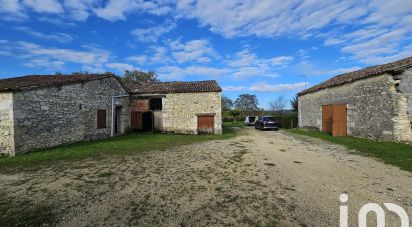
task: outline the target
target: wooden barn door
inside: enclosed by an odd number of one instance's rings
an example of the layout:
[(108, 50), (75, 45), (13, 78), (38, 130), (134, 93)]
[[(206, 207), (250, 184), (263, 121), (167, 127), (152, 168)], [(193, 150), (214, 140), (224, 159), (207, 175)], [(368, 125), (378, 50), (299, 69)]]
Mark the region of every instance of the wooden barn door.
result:
[(198, 134), (213, 134), (214, 132), (214, 116), (210, 115), (204, 115), (202, 116), (198, 116)]
[(346, 136), (347, 134), (347, 109), (346, 104), (335, 104), (337, 105), (333, 105), (333, 111), (332, 116), (333, 114), (332, 135), (335, 136)]
[(131, 112), (131, 127), (133, 131), (143, 130), (142, 129), (142, 112), (138, 112), (135, 111)]
[(322, 108), (322, 132), (328, 133), (332, 133), (332, 119), (333, 109), (332, 105), (323, 105)]

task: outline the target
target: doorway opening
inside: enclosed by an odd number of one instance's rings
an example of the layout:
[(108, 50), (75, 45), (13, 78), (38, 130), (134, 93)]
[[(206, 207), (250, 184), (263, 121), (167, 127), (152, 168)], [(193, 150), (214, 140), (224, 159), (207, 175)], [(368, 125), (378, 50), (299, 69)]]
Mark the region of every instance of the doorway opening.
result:
[(152, 132), (153, 130), (153, 116), (152, 112), (146, 112), (142, 113), (142, 131), (145, 132)]
[(114, 134), (118, 134), (121, 133), (121, 116), (122, 106), (116, 106), (115, 108), (114, 125)]

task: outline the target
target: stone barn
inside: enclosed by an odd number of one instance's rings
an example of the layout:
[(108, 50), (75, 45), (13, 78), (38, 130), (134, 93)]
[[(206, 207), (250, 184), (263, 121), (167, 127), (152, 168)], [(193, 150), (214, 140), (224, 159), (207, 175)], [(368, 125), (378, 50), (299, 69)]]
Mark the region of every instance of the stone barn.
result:
[(139, 131), (157, 131), (190, 134), (200, 134), (204, 133), (221, 134), (222, 130), (221, 103), (221, 90), (216, 81), (178, 82), (133, 83), (126, 83), (131, 92), (131, 129)]
[(5, 79), (0, 80), (0, 154), (4, 154), (14, 156), (15, 154), (52, 147), (63, 144), (107, 138), (126, 133), (132, 130), (143, 131), (158, 131), (195, 134), (202, 133), (222, 133), (220, 94), (222, 90), (215, 81), (183, 82), (130, 83), (128, 88), (117, 76), (110, 74), (76, 74), (72, 75), (36, 75)]
[(72, 75), (68, 76), (60, 75), (39, 75), (14, 78), (0, 80), (0, 153), (12, 155), (29, 151), (36, 150), (79, 141), (84, 141), (107, 138), (114, 135), (127, 132), (130, 126), (129, 95), (128, 89), (114, 76), (109, 74), (103, 75)]
[(337, 76), (317, 85), (303, 91), (298, 94), (299, 106), (299, 127), (304, 128), (318, 129), (338, 136), (351, 135), (361, 137), (385, 140), (402, 141), (412, 141), (412, 57), (390, 63), (371, 67)]

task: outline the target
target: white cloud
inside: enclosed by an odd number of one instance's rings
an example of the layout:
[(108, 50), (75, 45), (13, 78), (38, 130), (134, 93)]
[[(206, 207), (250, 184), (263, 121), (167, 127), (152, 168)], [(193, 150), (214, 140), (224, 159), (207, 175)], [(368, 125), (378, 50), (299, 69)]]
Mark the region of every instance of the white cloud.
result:
[(261, 82), (253, 85), (249, 87), (243, 86), (224, 86), (222, 87), (223, 91), (227, 92), (234, 91), (242, 91), (263, 92), (273, 92), (292, 91), (300, 90), (302, 89), (306, 87), (304, 86), (308, 86), (308, 84), (304, 82), (295, 83), (289, 84), (272, 84), (265, 82)]
[(270, 84), (263, 82), (253, 85), (250, 89), (251, 91), (262, 92), (275, 92), (288, 91), (292, 91), (302, 89), (309, 84), (302, 82), (290, 84)]
[(52, 40), (62, 43), (67, 43), (72, 41), (73, 39), (71, 35), (65, 33), (61, 33), (47, 34), (32, 30), (30, 28), (23, 26), (18, 26), (20, 27), (16, 27), (15, 29), (26, 33), (30, 35), (41, 39)]
[(126, 14), (134, 12), (143, 12), (156, 15), (163, 15), (172, 11), (172, 9), (167, 5), (163, 5), (161, 1), (155, 1), (133, 0), (109, 0), (107, 4), (103, 7), (96, 8), (94, 11), (96, 15), (100, 17), (110, 21), (123, 20), (127, 20)]
[[(336, 0), (332, 1), (294, 1), (252, 0), (248, 1), (228, 0), (221, 0), (218, 5), (215, 2), (207, 0), (199, 0), (195, 1), (180, 1), (177, 6), (177, 12), (179, 12), (181, 17), (196, 18), (203, 26), (209, 26), (211, 31), (220, 33), (227, 37), (254, 35), (268, 37), (290, 34), (305, 34), (309, 31), (323, 28), (332, 23), (349, 23), (363, 15), (359, 13), (355, 14), (349, 12), (352, 12), (360, 7), (355, 6), (358, 1), (346, 1), (344, 2)], [(357, 4), (363, 6), (365, 4)]]
[(269, 59), (270, 65), (273, 66), (282, 66), (287, 64), (294, 59), (292, 58), (294, 57), (288, 56), (279, 56), (281, 57), (276, 57)]
[(224, 86), (222, 87), (223, 91), (227, 92), (234, 91), (240, 91), (247, 90), (247, 88), (243, 86)]
[(107, 62), (106, 67), (111, 68), (117, 70), (121, 72), (123, 72), (127, 70), (134, 70), (135, 68), (135, 67), (129, 64), (123, 63), (108, 63)]
[(329, 38), (325, 40), (324, 45), (327, 46), (331, 46), (343, 43), (344, 41), (340, 39), (333, 38)]
[(106, 5), (105, 7), (95, 9), (95, 11), (96, 15), (107, 20), (111, 21), (122, 20), (126, 20), (125, 13), (131, 10), (131, 1), (127, 0), (110, 0)]
[(313, 65), (311, 62), (307, 61), (303, 61), (296, 65), (296, 66), (298, 73), (302, 75), (311, 76), (333, 76), (349, 72), (355, 71), (361, 69), (361, 67), (354, 66), (354, 67), (343, 68), (327, 69), (317, 66)]
[(160, 67), (157, 72), (159, 75), (160, 79), (169, 80), (180, 80), (183, 78), (187, 76), (196, 76), (213, 77), (224, 76), (231, 71), (229, 69), (223, 68), (206, 67), (202, 66), (191, 66), (184, 68), (179, 67), (175, 66), (163, 66), (165, 67)]
[(97, 1), (95, 0), (65, 0), (64, 3), (65, 8), (67, 9), (69, 14), (70, 18), (76, 21), (84, 21), (88, 18), (90, 14), (90, 10)]
[[(314, 38), (323, 38), (325, 46), (339, 45), (343, 47), (342, 52), (353, 55), (355, 59), (367, 64), (384, 63), (380, 60), (404, 56), (399, 52), (405, 52), (404, 43), (409, 41), (412, 34), (412, 5), (410, 0), (385, 1), (379, 0), (370, 0), (360, 1), (354, 0), (342, 1), (338, 0), (322, 1), (291, 1), (269, 0), (251, 0), (247, 1), (231, 0), (221, 0), (218, 4), (208, 0), (200, 0), (186, 1), (182, 0), (177, 3), (177, 11), (180, 17), (195, 19), (203, 26), (208, 28), (213, 32), (221, 34), (226, 37), (234, 37), (255, 35), (262, 37), (290, 36), (303, 39)], [(369, 57), (364, 57), (361, 53), (369, 53)], [(387, 49), (393, 49), (392, 53), (388, 53)], [(379, 47), (380, 51), (371, 51)], [(319, 32), (326, 32), (323, 36)]]
[(64, 12), (63, 7), (59, 2), (60, 1), (52, 0), (23, 0), (23, 4), (33, 9), (35, 12), (40, 13), (54, 13), (54, 14), (58, 13), (62, 13)]
[(55, 61), (51, 60), (48, 58), (33, 58), (35, 59), (30, 59), (26, 62), (23, 63), (23, 65), (34, 68), (39, 68), (51, 70), (63, 70), (65, 65), (63, 61), (58, 61), (60, 60)]
[(179, 63), (191, 62), (192, 61), (199, 62), (203, 63), (208, 62), (213, 58), (217, 58), (218, 55), (209, 42), (209, 41), (201, 39), (203, 40), (192, 40), (185, 43), (181, 43), (180, 41), (176, 41), (169, 43), (169, 45), (172, 51), (172, 55), (175, 60)]
[(21, 20), (27, 19), (27, 16), (24, 14), (22, 5), (19, 2), (19, 0), (0, 0), (0, 13), (2, 13), (1, 18), (2, 19), (8, 21), (23, 21)]
[(126, 60), (132, 62), (139, 64), (149, 64), (153, 65), (164, 64), (170, 63), (172, 60), (170, 56), (169, 57), (170, 54), (167, 48), (162, 46), (149, 46), (147, 50), (146, 49), (147, 54), (136, 55), (127, 57)]
[(134, 55), (136, 56), (131, 56), (126, 59), (129, 61), (135, 62), (139, 64), (144, 64), (148, 62), (149, 60), (147, 56), (145, 55)]
[(231, 67), (236, 71), (232, 74), (236, 78), (243, 79), (248, 78), (253, 76), (262, 77), (262, 76), (266, 77), (275, 78), (279, 76), (275, 71), (276, 69), (287, 66), (294, 58), (290, 56), (282, 56), (264, 59), (265, 58), (259, 58), (253, 53), (248, 50), (243, 50), (230, 57), (227, 63)]
[(176, 27), (176, 23), (174, 22), (169, 21), (162, 25), (155, 26), (148, 28), (143, 29), (143, 28), (134, 29), (131, 33), (138, 41), (145, 42), (156, 42), (160, 37), (174, 29)]
[[(110, 57), (110, 53), (104, 50), (97, 48), (89, 46), (83, 46), (86, 50), (82, 51), (78, 50), (66, 49), (49, 47), (45, 47), (29, 42), (20, 41), (9, 46), (13, 46), (11, 51), (12, 51), (14, 56), (23, 60), (29, 63), (26, 64), (33, 66), (40, 66), (48, 61), (55, 66), (61, 66), (67, 63), (75, 63), (80, 64), (84, 67), (98, 68), (104, 66), (105, 63), (107, 63)], [(39, 61), (35, 59), (42, 59)]]

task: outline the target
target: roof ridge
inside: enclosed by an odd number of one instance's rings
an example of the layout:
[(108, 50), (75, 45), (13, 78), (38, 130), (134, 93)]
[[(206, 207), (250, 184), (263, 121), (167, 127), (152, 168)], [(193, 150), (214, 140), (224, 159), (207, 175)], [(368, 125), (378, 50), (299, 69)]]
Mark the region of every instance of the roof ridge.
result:
[(176, 81), (154, 82), (134, 82), (132, 81), (125, 84), (130, 88), (132, 94), (144, 94), (167, 93), (186, 93), (209, 92), (220, 92), (223, 90), (219, 86), (216, 80), (206, 80), (202, 81)]
[(0, 79), (0, 92), (9, 92), (18, 91), (26, 89), (32, 89), (42, 87), (53, 86), (67, 84), (76, 83), (101, 79), (112, 77), (117, 77), (111, 73), (105, 73), (99, 74), (67, 74), (33, 75), (29, 75), (18, 77)]
[(302, 95), (315, 92), (321, 90), (331, 87), (337, 86), (349, 83), (385, 73), (396, 73), (412, 66), (412, 57), (408, 57), (396, 61), (377, 65), (371, 66), (350, 72), (345, 73), (335, 76), (316, 85), (302, 91), (298, 93), (299, 96)]

